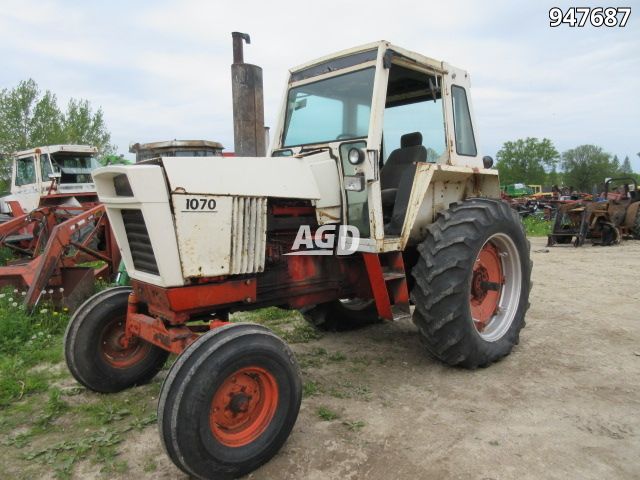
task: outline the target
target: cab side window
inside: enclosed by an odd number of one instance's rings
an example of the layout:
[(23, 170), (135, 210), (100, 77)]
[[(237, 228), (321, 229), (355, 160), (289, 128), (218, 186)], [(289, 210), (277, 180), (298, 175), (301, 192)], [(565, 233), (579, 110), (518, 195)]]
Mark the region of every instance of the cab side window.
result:
[(49, 176), (52, 172), (52, 168), (48, 154), (41, 154), (40, 157), (41, 177), (41, 181), (45, 182), (50, 180)]
[(456, 149), (457, 155), (476, 156), (477, 152), (468, 103), (465, 89), (459, 86), (453, 85), (452, 90), (453, 112)]
[(385, 163), (391, 153), (395, 150), (401, 148), (401, 139), (405, 134), (421, 133), (422, 144), (427, 150), (427, 162), (435, 163), (446, 151), (445, 125), (441, 90), (442, 80), (440, 76), (419, 72), (397, 65), (392, 65), (389, 75), (389, 82), (387, 92), (387, 98), (384, 115), (383, 136), (383, 159)]
[(16, 174), (15, 185), (19, 186), (37, 183), (36, 182), (36, 172), (35, 161), (34, 157), (25, 157), (17, 160), (16, 165)]

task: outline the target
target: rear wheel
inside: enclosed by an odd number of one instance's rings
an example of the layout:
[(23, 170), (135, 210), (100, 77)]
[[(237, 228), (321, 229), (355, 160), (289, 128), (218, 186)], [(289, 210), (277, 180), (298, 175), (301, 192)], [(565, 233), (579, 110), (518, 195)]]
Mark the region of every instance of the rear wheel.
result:
[(352, 330), (364, 327), (380, 321), (376, 308), (375, 303), (372, 299), (363, 299), (354, 298), (350, 299), (343, 299), (337, 300), (316, 306), (302, 313), (305, 319), (318, 328), (322, 330), (333, 331), (341, 331)]
[(127, 311), (128, 297), (132, 290), (130, 287), (116, 287), (97, 293), (76, 310), (68, 325), (64, 339), (65, 357), (68, 368), (76, 380), (91, 390), (104, 393), (116, 392), (137, 384), (144, 384), (153, 378), (163, 366), (168, 356), (168, 352), (138, 338), (132, 339), (126, 347), (123, 343)]
[(420, 258), (412, 271), (416, 284), (412, 291), (412, 298), (415, 304), (414, 321), (419, 328), (424, 345), (431, 354), (445, 363), (471, 368), (486, 366), (509, 354), (519, 340), (519, 332), (524, 326), (529, 294), (531, 267), (529, 256), (529, 245), (522, 226), (516, 214), (504, 202), (490, 199), (472, 199), (447, 209), (429, 228), (429, 235), (419, 247)]
[(639, 240), (640, 240), (640, 208), (638, 208), (635, 218), (635, 220), (631, 228), (631, 233), (633, 238)]
[(301, 377), (293, 353), (283, 341), (265, 327), (251, 324), (234, 324), (207, 332), (186, 350), (173, 365), (162, 387), (158, 408), (158, 423), (162, 442), (172, 461), (184, 472), (197, 478), (235, 478), (251, 472), (273, 457), (285, 442), (295, 423), (301, 403)]

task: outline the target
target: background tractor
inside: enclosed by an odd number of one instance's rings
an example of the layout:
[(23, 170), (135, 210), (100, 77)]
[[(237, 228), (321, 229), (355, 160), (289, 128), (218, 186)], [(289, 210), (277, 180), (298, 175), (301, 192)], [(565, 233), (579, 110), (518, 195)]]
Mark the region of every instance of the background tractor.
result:
[(27, 308), (33, 308), (45, 292), (48, 299), (73, 308), (94, 292), (94, 278), (111, 279), (120, 260), (120, 255), (105, 212), (99, 201), (91, 174), (99, 165), (96, 158), (97, 148), (84, 145), (54, 145), (35, 148), (15, 153), (12, 159), (11, 193), (0, 199), (1, 220), (0, 227), (0, 248), (11, 253), (11, 258), (6, 265), (0, 266), (0, 286), (11, 286), (25, 290), (24, 303)]
[(548, 246), (573, 243), (576, 247), (583, 245), (586, 239), (591, 239), (593, 244), (606, 246), (619, 243), (624, 236), (629, 236), (635, 239), (640, 239), (640, 193), (635, 179), (630, 177), (607, 179), (605, 183), (604, 191), (600, 197), (594, 201), (581, 200), (564, 204), (559, 207), (555, 219), (552, 232), (548, 237)]
[(349, 328), (383, 320), (395, 321), (412, 316), (426, 351), (445, 363), (472, 369), (487, 366), (509, 354), (518, 341), (528, 307), (531, 267), (528, 242), (518, 216), (500, 198), (499, 178), (490, 158), (479, 156), (468, 72), (382, 41), (332, 54), (291, 69), (271, 149), (265, 157), (261, 69), (243, 62), (242, 42), (249, 36), (234, 32), (233, 94), (236, 157), (153, 158), (132, 166), (110, 166), (93, 173), (100, 198), (107, 210), (132, 284), (100, 292), (79, 308), (70, 322), (65, 337), (65, 355), (70, 371), (79, 382), (97, 392), (114, 392), (148, 381), (161, 369), (169, 353), (180, 354), (163, 384), (158, 407), (158, 428), (167, 453), (182, 471), (197, 478), (232, 478), (252, 471), (276, 454), (294, 426), (302, 399), (299, 368), (291, 349), (268, 329), (257, 325), (228, 323), (228, 313), (271, 306), (297, 309), (320, 328)]

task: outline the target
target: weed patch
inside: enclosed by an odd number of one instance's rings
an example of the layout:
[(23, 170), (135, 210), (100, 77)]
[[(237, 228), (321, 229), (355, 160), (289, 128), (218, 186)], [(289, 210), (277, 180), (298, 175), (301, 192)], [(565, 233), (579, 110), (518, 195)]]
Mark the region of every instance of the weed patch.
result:
[(332, 421), (339, 418), (339, 414), (333, 411), (327, 407), (325, 406), (321, 406), (317, 408), (316, 413), (319, 418), (324, 421)]
[(533, 237), (545, 237), (552, 232), (552, 222), (543, 219), (537, 216), (532, 215), (522, 219), (526, 234)]

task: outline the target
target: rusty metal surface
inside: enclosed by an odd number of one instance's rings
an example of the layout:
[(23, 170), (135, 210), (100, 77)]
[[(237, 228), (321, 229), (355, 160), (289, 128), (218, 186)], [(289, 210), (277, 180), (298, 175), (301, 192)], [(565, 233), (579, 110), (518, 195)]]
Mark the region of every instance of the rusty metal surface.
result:
[(221, 150), (224, 148), (222, 144), (218, 142), (206, 140), (172, 140), (168, 141), (164, 141), (145, 143), (136, 143), (131, 145), (129, 149), (129, 153), (137, 153), (140, 151), (157, 150), (177, 148), (198, 149), (212, 149)]
[[(92, 278), (108, 278), (116, 272), (120, 257), (119, 251), (102, 205), (87, 204), (79, 207), (44, 207), (0, 225), (0, 244), (13, 250), (21, 258), (6, 266), (0, 267), (0, 285), (12, 285), (18, 288), (26, 288), (27, 292), (24, 298), (24, 305), (30, 309), (35, 306), (44, 292), (55, 301), (59, 301), (69, 306), (77, 305), (84, 292), (90, 293), (87, 286), (92, 284), (85, 279), (86, 267), (80, 267), (81, 264), (98, 260), (105, 261), (104, 265), (88, 269), (91, 273)], [(81, 270), (74, 273), (74, 269)]]
[(234, 62), (231, 67), (234, 134), (234, 151), (237, 156), (246, 157), (261, 157), (266, 155), (266, 136), (264, 122), (264, 109), (262, 68), (258, 66), (244, 63), (243, 40), (249, 43), (249, 35), (233, 31), (233, 48)]

